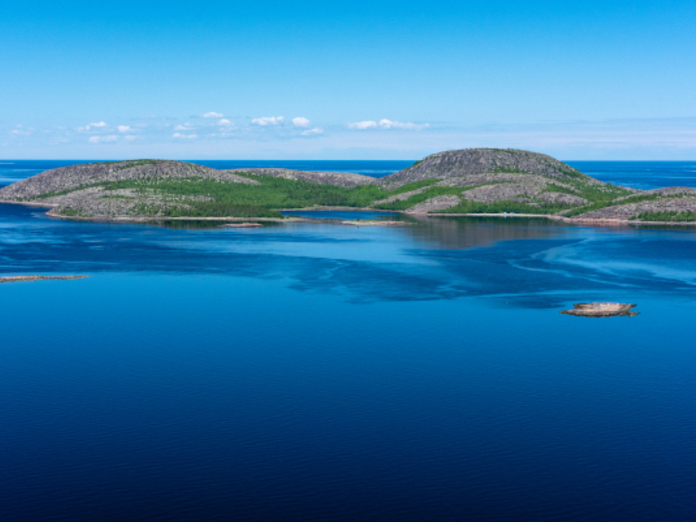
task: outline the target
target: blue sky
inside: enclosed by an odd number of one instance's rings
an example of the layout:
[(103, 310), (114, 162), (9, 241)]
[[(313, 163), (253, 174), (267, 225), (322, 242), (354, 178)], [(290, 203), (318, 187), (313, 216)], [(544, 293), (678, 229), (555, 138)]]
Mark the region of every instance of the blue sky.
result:
[(548, 153), (563, 159), (696, 159), (696, 1), (590, 1), (328, 2), (129, 2), (34, 2), (28, 0), (0, 5), (0, 158), (69, 158), (112, 159), (140, 157), (246, 159), (415, 159), (440, 150), (481, 146), (523, 148)]

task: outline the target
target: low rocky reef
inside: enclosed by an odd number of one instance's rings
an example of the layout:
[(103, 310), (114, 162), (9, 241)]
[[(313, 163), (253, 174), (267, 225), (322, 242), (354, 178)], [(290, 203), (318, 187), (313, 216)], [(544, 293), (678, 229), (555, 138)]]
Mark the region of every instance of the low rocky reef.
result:
[(627, 316), (632, 317), (640, 314), (631, 310), (636, 306), (636, 304), (607, 302), (596, 302), (592, 303), (582, 303), (574, 304), (574, 309), (560, 311), (561, 314), (576, 316), (601, 318), (602, 317)]
[(511, 149), (464, 149), (434, 154), (401, 171), (380, 179), (352, 173), (298, 171), (274, 168), (219, 170), (190, 163), (164, 160), (139, 160), (75, 165), (51, 170), (0, 189), (0, 202), (47, 207), (49, 217), (120, 222), (171, 219), (202, 219), (249, 218), (285, 220), (279, 211), (284, 209), (337, 208), (449, 216), (473, 215), (542, 216), (571, 223), (598, 225), (659, 223), (664, 224), (696, 224), (696, 188), (674, 187), (645, 191), (603, 183), (547, 155)]
[(29, 282), (37, 281), (54, 280), (69, 280), (84, 279), (90, 276), (79, 275), (65, 276), (53, 276), (31, 275), (23, 275), (21, 276), (0, 276), (0, 283)]

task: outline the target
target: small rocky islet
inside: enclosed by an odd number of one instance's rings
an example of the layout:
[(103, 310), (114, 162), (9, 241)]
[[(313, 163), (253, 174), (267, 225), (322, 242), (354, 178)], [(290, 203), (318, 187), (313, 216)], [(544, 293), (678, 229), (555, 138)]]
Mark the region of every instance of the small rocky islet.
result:
[(561, 314), (576, 316), (601, 318), (606, 317), (625, 316), (632, 317), (640, 314), (631, 310), (638, 305), (627, 303), (605, 302), (595, 302), (593, 303), (578, 303), (573, 305), (573, 309), (560, 311)]
[(47, 207), (49, 216), (58, 218), (124, 222), (176, 219), (202, 219), (228, 221), (286, 221), (279, 210), (331, 208), (397, 212), (415, 215), (492, 215), (541, 216), (560, 221), (583, 224), (637, 224), (658, 223), (681, 224), (696, 221), (696, 188), (673, 187), (644, 191), (601, 182), (550, 156), (515, 149), (463, 149), (433, 154), (403, 170), (382, 178), (347, 173), (302, 171), (268, 168), (220, 170), (185, 162), (164, 160), (138, 160), (82, 164), (50, 170), (0, 189), (0, 202)]

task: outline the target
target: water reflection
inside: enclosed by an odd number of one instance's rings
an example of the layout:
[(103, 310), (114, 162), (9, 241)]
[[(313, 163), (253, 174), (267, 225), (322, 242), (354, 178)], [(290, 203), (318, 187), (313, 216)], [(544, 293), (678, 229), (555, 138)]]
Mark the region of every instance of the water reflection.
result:
[(167, 226), (111, 224), (52, 220), (33, 208), (0, 204), (0, 274), (42, 273), (157, 272), (192, 274), (211, 273), (279, 280), (284, 285), (301, 291), (339, 293), (349, 301), (454, 299), (465, 296), (500, 298), (528, 307), (551, 307), (570, 299), (615, 301), (622, 292), (671, 292), (690, 296), (696, 288), (696, 272), (692, 267), (696, 252), (696, 233), (687, 231), (607, 230), (563, 225), (541, 219), (448, 218), (429, 217), (410, 218), (414, 223), (398, 227), (358, 227), (311, 223), (292, 223), (253, 229), (208, 228), (209, 222), (171, 222)]
[(472, 217), (439, 217), (413, 216), (420, 226), (409, 227), (406, 229), (416, 241), (426, 242), (431, 248), (460, 249), (490, 246), (500, 241), (524, 239), (540, 239), (553, 238), (572, 233), (571, 227), (544, 219)]

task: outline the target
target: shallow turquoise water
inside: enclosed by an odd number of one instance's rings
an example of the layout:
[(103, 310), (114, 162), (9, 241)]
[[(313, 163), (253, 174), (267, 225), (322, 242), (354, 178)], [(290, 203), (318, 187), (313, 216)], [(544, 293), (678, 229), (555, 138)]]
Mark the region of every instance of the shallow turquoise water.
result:
[[(88, 280), (0, 284), (1, 351), (0, 380), (0, 520), (691, 520), (696, 507), (696, 353), (692, 326), (696, 305), (696, 232), (688, 229), (601, 229), (552, 225), (543, 220), (433, 219), (401, 228), (362, 228), (303, 223), (257, 229), (184, 229), (55, 221), (30, 208), (0, 204), (0, 273), (88, 274)], [(632, 301), (641, 315), (633, 318), (587, 319), (558, 314), (578, 301)]]

